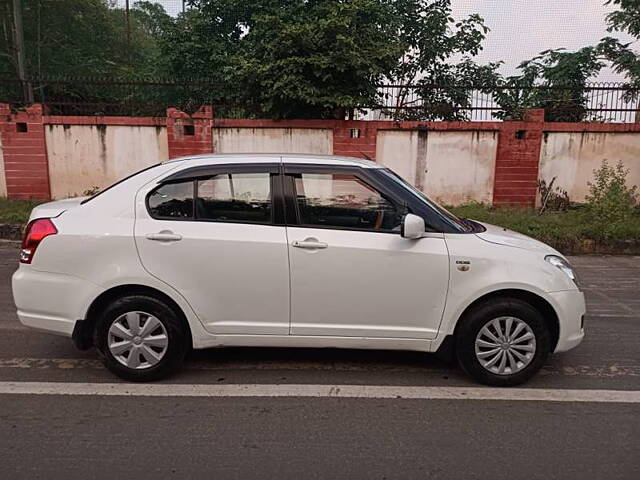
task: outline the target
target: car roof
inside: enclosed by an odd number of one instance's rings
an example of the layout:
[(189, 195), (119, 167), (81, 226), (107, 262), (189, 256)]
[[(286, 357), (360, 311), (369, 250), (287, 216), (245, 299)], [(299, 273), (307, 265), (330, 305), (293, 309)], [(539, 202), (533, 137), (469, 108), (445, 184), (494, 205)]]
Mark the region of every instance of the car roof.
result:
[(210, 164), (243, 163), (260, 163), (275, 162), (317, 165), (334, 165), (351, 166), (363, 168), (384, 168), (381, 164), (360, 158), (341, 156), (315, 154), (279, 153), (235, 153), (233, 154), (206, 154), (187, 156), (173, 159), (162, 163), (185, 162), (196, 160), (201, 164), (203, 160)]

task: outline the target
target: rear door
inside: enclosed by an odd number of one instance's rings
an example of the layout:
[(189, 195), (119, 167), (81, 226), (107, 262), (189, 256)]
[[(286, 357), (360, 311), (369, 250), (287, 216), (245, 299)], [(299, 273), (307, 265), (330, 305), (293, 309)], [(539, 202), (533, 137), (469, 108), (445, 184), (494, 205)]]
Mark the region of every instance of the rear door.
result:
[(280, 162), (269, 163), (213, 165), (190, 167), (172, 174), (161, 183), (147, 186), (137, 194), (135, 237), (142, 264), (149, 273), (173, 287), (186, 298), (209, 332), (217, 334), (260, 334), (287, 335), (289, 331), (289, 275), (286, 233), (279, 191), (281, 184), (279, 176)]

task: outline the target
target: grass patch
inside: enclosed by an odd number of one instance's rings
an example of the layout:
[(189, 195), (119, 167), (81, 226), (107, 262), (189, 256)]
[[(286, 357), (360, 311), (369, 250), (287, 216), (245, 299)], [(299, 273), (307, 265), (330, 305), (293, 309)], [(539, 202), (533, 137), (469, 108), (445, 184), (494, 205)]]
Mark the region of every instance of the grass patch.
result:
[(585, 205), (578, 205), (565, 212), (555, 212), (549, 211), (539, 215), (537, 210), (531, 209), (497, 208), (475, 203), (453, 207), (448, 209), (460, 217), (498, 225), (527, 235), (553, 245), (564, 245), (589, 239), (601, 242), (611, 240), (640, 240), (640, 210), (636, 209), (629, 219), (614, 228), (610, 225), (604, 226), (595, 221)]
[(17, 224), (26, 223), (32, 209), (37, 205), (44, 202), (33, 200), (23, 200), (9, 199), (0, 197), (0, 223)]

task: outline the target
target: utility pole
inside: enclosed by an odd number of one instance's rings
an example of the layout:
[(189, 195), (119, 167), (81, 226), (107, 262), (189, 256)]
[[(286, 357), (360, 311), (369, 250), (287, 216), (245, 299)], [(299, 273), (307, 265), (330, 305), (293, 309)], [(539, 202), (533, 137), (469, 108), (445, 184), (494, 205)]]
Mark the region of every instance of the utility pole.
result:
[(130, 67), (132, 63), (131, 42), (131, 34), (130, 13), (130, 9), (129, 0), (126, 0), (125, 9), (126, 20), (127, 36), (127, 46), (129, 57), (129, 61)]
[(24, 38), (23, 33), (22, 10), (21, 0), (13, 0), (14, 32), (14, 37), (17, 60), (18, 75), (22, 88), (24, 101), (27, 103), (33, 103), (34, 101), (33, 91), (31, 83), (27, 79), (25, 58), (24, 53)]

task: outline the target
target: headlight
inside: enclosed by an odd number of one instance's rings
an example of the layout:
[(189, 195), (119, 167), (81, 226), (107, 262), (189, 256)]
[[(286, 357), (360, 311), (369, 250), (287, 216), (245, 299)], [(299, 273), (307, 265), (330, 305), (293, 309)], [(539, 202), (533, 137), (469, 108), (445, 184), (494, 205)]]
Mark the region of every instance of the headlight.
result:
[(546, 255), (545, 260), (562, 271), (577, 285), (578, 281), (575, 272), (571, 266), (567, 261), (560, 257), (555, 255)]

